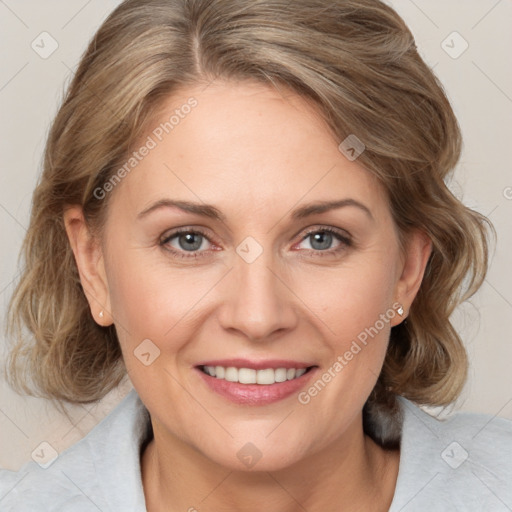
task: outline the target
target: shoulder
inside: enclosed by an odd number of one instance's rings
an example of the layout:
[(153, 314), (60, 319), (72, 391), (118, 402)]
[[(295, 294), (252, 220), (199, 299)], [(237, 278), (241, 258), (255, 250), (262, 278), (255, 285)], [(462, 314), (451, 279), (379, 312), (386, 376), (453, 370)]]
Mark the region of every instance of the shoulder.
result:
[(0, 470), (0, 511), (5, 512), (46, 512), (69, 511), (74, 512), (124, 510), (128, 511), (145, 510), (140, 474), (139, 449), (148, 432), (149, 415), (133, 390), (113, 411), (84, 438), (64, 452), (48, 465), (31, 461), (16, 472)]
[(401, 444), (400, 466), (394, 501), (390, 512), (397, 510), (409, 511), (434, 510), (510, 510), (512, 506), (512, 421), (490, 415), (459, 412), (444, 420), (440, 420), (428, 414), (408, 400), (400, 398), (403, 415), (403, 424)]

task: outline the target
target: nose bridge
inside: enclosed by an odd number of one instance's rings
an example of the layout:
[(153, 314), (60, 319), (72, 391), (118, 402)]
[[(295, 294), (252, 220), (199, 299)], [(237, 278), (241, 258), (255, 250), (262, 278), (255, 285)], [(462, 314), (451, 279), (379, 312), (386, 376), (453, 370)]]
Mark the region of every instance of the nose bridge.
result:
[[(292, 327), (296, 321), (293, 305), (291, 301), (292, 296), (278, 277), (278, 273), (273, 262), (273, 258), (270, 250), (259, 250), (260, 254), (254, 259), (254, 251), (258, 248), (249, 246), (247, 252), (243, 252), (244, 247), (242, 242), (237, 250), (233, 270), (230, 274), (230, 288), (223, 306), (221, 322), (225, 329), (236, 329), (252, 340), (263, 340), (276, 331)], [(246, 257), (252, 252), (252, 257)]]

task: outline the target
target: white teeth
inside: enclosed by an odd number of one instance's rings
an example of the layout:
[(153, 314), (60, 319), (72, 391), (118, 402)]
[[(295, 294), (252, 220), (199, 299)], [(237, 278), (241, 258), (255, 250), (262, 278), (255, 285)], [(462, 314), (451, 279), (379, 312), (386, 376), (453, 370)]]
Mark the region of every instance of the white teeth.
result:
[(267, 385), (275, 383), (275, 373), (274, 369), (262, 369), (257, 371), (257, 382), (258, 384)]
[(242, 368), (238, 370), (238, 382), (244, 384), (254, 384), (259, 383), (257, 379), (257, 374), (256, 370), (252, 369), (244, 368)]
[(250, 384), (269, 385), (295, 379), (301, 377), (308, 370), (304, 368), (297, 369), (291, 368), (264, 369), (258, 370), (246, 368), (227, 367), (217, 366), (203, 366), (204, 372), (213, 377), (226, 380), (230, 382), (238, 382), (242, 384)]
[(278, 382), (283, 382), (287, 380), (287, 370), (284, 368), (279, 368), (275, 370), (275, 381)]
[(225, 375), (224, 379), (231, 382), (238, 382), (238, 372), (237, 368), (233, 367), (229, 367), (225, 369)]

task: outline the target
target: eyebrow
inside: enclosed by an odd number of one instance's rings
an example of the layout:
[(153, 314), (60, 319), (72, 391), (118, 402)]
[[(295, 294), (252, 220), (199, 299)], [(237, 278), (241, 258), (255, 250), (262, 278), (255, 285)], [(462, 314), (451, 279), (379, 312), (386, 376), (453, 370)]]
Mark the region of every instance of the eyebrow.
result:
[(311, 215), (324, 213), (328, 211), (348, 206), (357, 207), (367, 215), (370, 219), (374, 220), (371, 210), (365, 205), (354, 199), (346, 198), (346, 199), (331, 201), (321, 201), (313, 203), (300, 207), (292, 212), (292, 219), (298, 220)]
[(221, 221), (225, 221), (225, 216), (214, 206), (202, 203), (196, 203), (188, 201), (183, 201), (167, 199), (161, 199), (156, 202), (138, 214), (137, 218), (142, 218), (154, 211), (163, 208), (177, 208), (186, 212), (215, 219)]
[[(226, 218), (215, 206), (203, 203), (166, 199), (161, 199), (152, 204), (137, 215), (138, 219), (145, 217), (154, 211), (163, 208), (177, 208), (183, 211), (225, 222)], [(349, 206), (356, 207), (365, 213), (370, 219), (374, 219), (370, 209), (355, 199), (347, 198), (346, 199), (331, 201), (320, 201), (309, 204), (296, 209), (291, 213), (292, 219), (297, 220), (316, 214), (321, 214), (331, 210)]]

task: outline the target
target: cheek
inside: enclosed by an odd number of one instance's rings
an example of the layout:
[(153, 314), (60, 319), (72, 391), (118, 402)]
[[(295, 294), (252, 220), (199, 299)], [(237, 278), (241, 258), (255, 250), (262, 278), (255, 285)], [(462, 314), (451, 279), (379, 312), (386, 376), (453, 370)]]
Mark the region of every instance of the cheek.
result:
[(162, 337), (173, 325), (179, 318), (183, 317), (195, 302), (203, 287), (200, 281), (192, 283), (185, 278), (191, 275), (175, 271), (171, 272), (165, 262), (154, 262), (155, 258), (144, 254), (145, 250), (136, 249), (121, 257), (113, 255), (108, 270), (108, 278), (112, 312), (116, 321), (134, 335)]
[(207, 296), (225, 271), (224, 267), (205, 267), (191, 271), (190, 269), (173, 267), (163, 258), (155, 258), (155, 255), (148, 255), (146, 250), (125, 251), (122, 258), (112, 258), (108, 269), (111, 309), (114, 317), (119, 340), (124, 354), (127, 367), (135, 365), (134, 371), (141, 366), (133, 357), (143, 340), (151, 340), (160, 352), (157, 367), (167, 362), (174, 366), (173, 361), (201, 327), (201, 320), (209, 309)]
[(338, 269), (332, 269), (309, 273), (303, 277), (297, 296), (306, 297), (305, 302), (310, 309), (318, 312), (318, 316), (322, 321), (336, 344), (342, 349), (348, 341), (356, 338), (362, 332), (376, 324), (379, 330), (385, 330), (389, 323), (389, 318), (385, 319), (386, 326), (381, 325), (381, 314), (392, 318), (396, 314), (392, 308), (394, 301), (395, 282), (393, 274), (390, 270), (393, 264), (392, 258), (382, 253), (375, 253), (363, 258), (354, 259)]
[[(307, 304), (310, 309), (316, 312), (323, 326), (324, 337), (328, 348), (323, 359), (325, 366), (318, 378), (324, 376), (330, 390), (323, 399), (337, 401), (342, 393), (346, 402), (349, 394), (356, 405), (360, 406), (373, 387), (380, 372), (386, 352), (392, 323), (397, 314), (393, 308), (395, 283), (393, 273), (390, 269), (393, 262), (391, 257), (382, 253), (374, 253), (365, 258), (360, 258), (327, 276), (310, 274), (303, 282), (307, 285), (297, 295), (308, 297)], [(321, 283), (316, 287), (311, 286), (314, 282)], [(321, 382), (316, 388), (323, 389)]]
[(197, 302), (201, 286), (187, 286), (182, 276), (170, 272), (166, 266), (152, 263), (142, 250), (124, 252), (123, 258), (112, 258), (108, 271), (111, 305), (112, 312), (127, 371), (132, 382), (144, 402), (148, 405), (160, 404), (156, 409), (167, 406), (163, 403), (169, 398), (179, 404), (182, 391), (178, 386), (173, 386), (177, 355), (186, 342), (182, 331), (188, 321), (191, 305)]
[(151, 271), (131, 259), (124, 259), (109, 273), (109, 283), (112, 313), (116, 323), (122, 327), (133, 337), (149, 337), (156, 334), (154, 329), (157, 324), (161, 325), (162, 317), (174, 310), (168, 305), (169, 295), (163, 296), (161, 289), (157, 284)]

